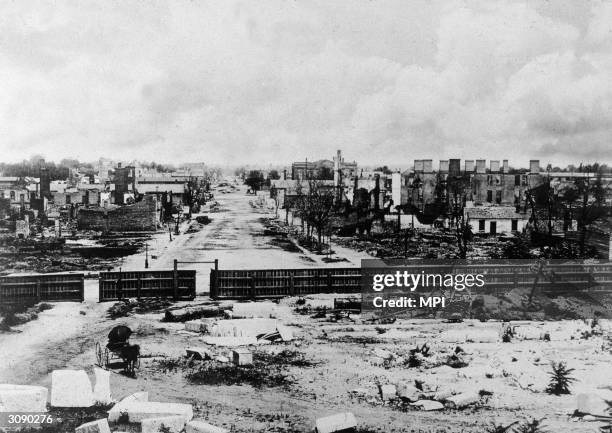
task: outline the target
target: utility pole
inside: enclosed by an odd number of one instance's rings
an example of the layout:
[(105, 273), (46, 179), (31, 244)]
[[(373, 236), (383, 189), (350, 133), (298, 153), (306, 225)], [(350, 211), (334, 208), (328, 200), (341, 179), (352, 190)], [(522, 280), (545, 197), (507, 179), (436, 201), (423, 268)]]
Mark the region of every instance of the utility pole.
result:
[(147, 269), (149, 268), (148, 255), (148, 243), (145, 243), (145, 269)]

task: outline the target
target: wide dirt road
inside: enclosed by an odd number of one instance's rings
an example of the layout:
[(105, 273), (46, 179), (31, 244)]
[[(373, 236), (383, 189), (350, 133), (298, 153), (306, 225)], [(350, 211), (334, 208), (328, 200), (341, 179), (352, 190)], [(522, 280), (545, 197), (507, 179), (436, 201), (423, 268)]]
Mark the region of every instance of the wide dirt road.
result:
[[(174, 259), (181, 261), (202, 261), (219, 259), (220, 269), (279, 268), (326, 266), (319, 258), (285, 242), (279, 243), (269, 236), (264, 236), (264, 227), (262, 219), (273, 216), (270, 212), (252, 207), (250, 203), (258, 198), (247, 194), (243, 186), (228, 194), (217, 194), (216, 199), (220, 205), (220, 211), (208, 214), (212, 221), (197, 232), (187, 233), (187, 224), (182, 225), (180, 236), (174, 236), (171, 243), (167, 231), (155, 234), (149, 244), (149, 259), (150, 269), (172, 269)], [(98, 303), (97, 292), (97, 280), (86, 280), (84, 303), (56, 303), (53, 309), (41, 313), (38, 319), (16, 328), (16, 333), (0, 334), (0, 383), (36, 383), (54, 368), (64, 368), (69, 360), (92, 349), (95, 341), (104, 340), (107, 332), (115, 323), (104, 316), (111, 303)], [(197, 293), (209, 292), (209, 279), (211, 264), (180, 264), (181, 269), (197, 269)], [(124, 270), (144, 270), (145, 252), (141, 252), (124, 259), (120, 266)], [(337, 252), (348, 260), (330, 266), (358, 266), (362, 255), (337, 247)]]

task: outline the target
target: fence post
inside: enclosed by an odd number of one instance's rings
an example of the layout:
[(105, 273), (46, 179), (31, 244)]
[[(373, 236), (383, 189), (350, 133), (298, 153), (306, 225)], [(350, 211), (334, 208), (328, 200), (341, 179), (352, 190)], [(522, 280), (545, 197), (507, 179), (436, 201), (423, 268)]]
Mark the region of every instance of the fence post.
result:
[(514, 284), (514, 289), (517, 289), (518, 287), (518, 271), (515, 267), (513, 270)]
[(294, 271), (292, 271), (290, 272), (289, 281), (289, 288), (290, 296), (294, 296), (295, 294), (295, 288), (294, 275)]
[(80, 288), (79, 286), (80, 294), (80, 298), (81, 302), (84, 302), (84, 282), (85, 276), (82, 274), (81, 273), (80, 280)]
[(174, 259), (173, 280), (173, 299), (174, 301), (178, 301), (178, 260)]
[(218, 259), (214, 259), (214, 270), (217, 271), (218, 271), (218, 265), (219, 261)]
[(212, 299), (216, 299), (218, 295), (217, 294), (216, 280), (217, 276), (216, 277), (217, 272), (215, 269), (211, 269), (210, 272), (210, 283), (209, 281), (210, 287), (210, 296)]
[(327, 283), (328, 293), (332, 293), (333, 284), (332, 279), (332, 275), (330, 271), (328, 271), (327, 274)]
[(139, 299), (141, 298), (141, 294), (142, 284), (141, 277), (139, 274), (137, 277), (137, 285), (136, 290), (137, 288), (136, 295), (137, 299)]
[(102, 302), (103, 296), (103, 276), (104, 272), (99, 272), (99, 277), (98, 275), (99, 283), (99, 297), (98, 302)]
[(250, 285), (250, 297), (251, 299), (255, 299), (256, 295), (256, 291), (255, 276), (251, 276)]
[(36, 296), (37, 302), (41, 302), (41, 282), (39, 277), (36, 282)]

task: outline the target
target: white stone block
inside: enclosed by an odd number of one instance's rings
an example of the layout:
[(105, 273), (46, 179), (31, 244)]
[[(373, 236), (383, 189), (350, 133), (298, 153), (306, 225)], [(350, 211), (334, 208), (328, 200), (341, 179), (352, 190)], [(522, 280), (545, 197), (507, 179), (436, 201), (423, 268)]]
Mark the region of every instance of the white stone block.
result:
[(185, 433), (229, 433), (229, 430), (219, 427), (210, 424), (204, 421), (200, 420), (191, 420), (185, 427)]
[(235, 303), (233, 306), (233, 318), (267, 318), (274, 317), (276, 314), (277, 305), (272, 302), (251, 302), (247, 303)]
[(204, 343), (216, 346), (233, 347), (252, 345), (262, 344), (266, 341), (258, 341), (256, 337), (234, 337), (230, 336), (226, 337), (220, 337), (206, 336), (201, 338)]
[(188, 321), (184, 323), (185, 327), (185, 330), (192, 332), (204, 332), (206, 329), (204, 323), (199, 320), (191, 320), (193, 321)]
[(37, 386), (33, 386), (6, 384), (0, 384), (0, 412), (47, 412), (46, 408), (48, 392), (47, 388)]
[(52, 374), (51, 407), (91, 407), (94, 403), (92, 388), (88, 377), (84, 370), (54, 370)]
[(480, 399), (480, 395), (475, 392), (466, 392), (455, 395), (451, 396), (445, 399), (447, 403), (450, 407), (456, 408), (460, 408), (468, 406), (477, 403)]
[(380, 388), (380, 394), (383, 401), (391, 400), (396, 398), (397, 396), (397, 390), (395, 385), (387, 384), (389, 385), (381, 385)]
[(413, 383), (409, 382), (402, 382), (397, 385), (397, 395), (401, 398), (408, 401), (413, 402), (417, 401), (422, 391), (417, 388)]
[(441, 410), (445, 407), (444, 406), (443, 404), (437, 401), (431, 400), (419, 400), (416, 402), (410, 404), (416, 407), (418, 407), (422, 410), (427, 411)]
[(353, 413), (348, 412), (344, 413), (341, 413), (328, 416), (317, 419), (315, 427), (317, 433), (332, 433), (340, 431), (354, 430), (357, 425), (355, 417)]
[(110, 372), (96, 367), (94, 369), (95, 379), (95, 383), (93, 393), (95, 402), (98, 402), (102, 404), (108, 404), (112, 403), (112, 400), (110, 390)]
[(122, 402), (114, 406), (109, 412), (109, 422), (117, 422), (123, 413), (127, 415), (130, 423), (140, 423), (144, 419), (171, 416), (181, 416), (187, 422), (191, 420), (193, 416), (192, 406), (188, 404), (173, 403), (155, 402), (128, 401), (130, 402)]
[(101, 419), (97, 420), (83, 424), (75, 428), (75, 433), (111, 433), (109, 425), (107, 419)]
[(234, 365), (238, 366), (253, 365), (253, 355), (248, 349), (240, 348), (242, 349), (237, 349), (233, 351), (233, 361)]
[(186, 422), (182, 416), (171, 416), (167, 417), (163, 417), (151, 418), (143, 419), (141, 423), (141, 433), (159, 433), (164, 427), (170, 433), (181, 433), (184, 427)]
[(292, 330), (289, 327), (279, 324), (278, 323), (277, 328), (278, 332), (281, 337), (282, 341), (290, 341), (294, 338)]

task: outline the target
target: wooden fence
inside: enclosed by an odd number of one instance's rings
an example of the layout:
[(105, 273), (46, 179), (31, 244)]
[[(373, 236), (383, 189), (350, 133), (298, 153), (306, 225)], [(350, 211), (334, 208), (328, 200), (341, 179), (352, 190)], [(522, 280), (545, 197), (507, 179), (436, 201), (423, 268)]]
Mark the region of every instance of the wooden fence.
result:
[(29, 274), (0, 277), (0, 305), (31, 304), (43, 301), (54, 302), (82, 302), (84, 299), (84, 274), (62, 273), (60, 274)]
[(268, 298), (305, 295), (319, 293), (350, 293), (361, 292), (361, 270), (357, 268), (306, 268), (301, 269), (249, 270), (211, 270), (211, 280), (210, 295), (213, 299)]
[(113, 272), (100, 272), (99, 281), (99, 302), (129, 298), (172, 298), (176, 300), (194, 300), (196, 292), (196, 270), (163, 270), (161, 271), (135, 271)]
[[(557, 264), (547, 265), (540, 271), (531, 264), (518, 264), (423, 265), (416, 264), (401, 267), (411, 273), (452, 274), (484, 274), (485, 287), (470, 290), (474, 293), (500, 293), (519, 288), (534, 288), (546, 294), (562, 294), (588, 290), (595, 291), (612, 292), (612, 263), (594, 264)], [(210, 296), (214, 299), (243, 299), (272, 298), (320, 293), (359, 293), (362, 289), (362, 268), (307, 268), (301, 269), (251, 270), (211, 270), (210, 281)], [(422, 289), (430, 291), (436, 285)]]

